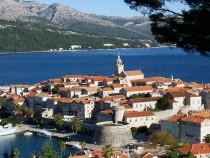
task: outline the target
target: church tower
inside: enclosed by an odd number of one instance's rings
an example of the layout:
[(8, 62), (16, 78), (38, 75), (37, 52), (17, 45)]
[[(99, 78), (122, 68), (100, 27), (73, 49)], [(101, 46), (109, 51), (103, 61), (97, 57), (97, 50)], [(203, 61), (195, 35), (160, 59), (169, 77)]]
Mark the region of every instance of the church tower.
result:
[(118, 57), (116, 61), (114, 75), (118, 76), (116, 75), (119, 75), (123, 70), (124, 72), (124, 64), (123, 66), (122, 61), (119, 54), (118, 53)]

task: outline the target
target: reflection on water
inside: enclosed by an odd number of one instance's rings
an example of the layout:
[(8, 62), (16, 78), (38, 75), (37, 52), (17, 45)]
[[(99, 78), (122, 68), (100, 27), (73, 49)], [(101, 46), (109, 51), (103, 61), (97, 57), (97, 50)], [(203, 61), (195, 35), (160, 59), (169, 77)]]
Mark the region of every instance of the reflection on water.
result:
[[(15, 134), (3, 136), (0, 136), (0, 157), (2, 157), (2, 155), (5, 151), (7, 148), (9, 152), (11, 148), (11, 146), (17, 147), (20, 152), (20, 157), (18, 158), (29, 158), (32, 153), (36, 152), (40, 152), (43, 146), (48, 143), (52, 144), (53, 150), (57, 152), (59, 156), (60, 153), (59, 146), (58, 147), (59, 139), (55, 138), (50, 138), (42, 137), (38, 136), (35, 134), (28, 136), (24, 136), (23, 132), (19, 134)], [(72, 149), (70, 147), (66, 146), (66, 153), (69, 154), (74, 154), (79, 151), (78, 150)]]

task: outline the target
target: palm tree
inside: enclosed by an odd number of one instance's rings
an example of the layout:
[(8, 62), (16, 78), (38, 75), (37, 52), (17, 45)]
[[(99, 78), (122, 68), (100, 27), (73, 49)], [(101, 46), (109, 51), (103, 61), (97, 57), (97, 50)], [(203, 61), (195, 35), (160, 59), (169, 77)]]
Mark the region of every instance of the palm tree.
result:
[(26, 114), (27, 120), (32, 117), (33, 117), (34, 113), (35, 113), (33, 109), (31, 108), (26, 107), (23, 109), (25, 116)]
[(80, 142), (79, 144), (81, 147), (83, 151), (86, 146), (85, 142)]
[(21, 111), (21, 106), (17, 103), (16, 102), (12, 102), (11, 107), (12, 105), (12, 108), (16, 114), (17, 111), (19, 115), (20, 109)]
[(19, 154), (19, 150), (16, 148), (12, 147), (11, 156), (11, 158), (18, 158)]
[(54, 121), (57, 127), (58, 125), (59, 129), (63, 124), (63, 116), (61, 114), (57, 114), (55, 115), (54, 116)]
[(82, 123), (80, 119), (79, 118), (75, 118), (72, 122), (71, 125), (71, 129), (76, 132), (76, 133), (82, 129)]
[[(61, 158), (62, 158), (62, 152), (65, 151), (66, 145), (64, 141), (60, 141), (59, 143), (59, 147), (61, 151)], [(65, 156), (65, 153), (64, 154)]]
[(109, 144), (107, 146), (106, 144), (103, 148), (102, 146), (102, 155), (106, 158), (110, 158), (114, 155), (114, 151), (112, 146), (113, 145)]

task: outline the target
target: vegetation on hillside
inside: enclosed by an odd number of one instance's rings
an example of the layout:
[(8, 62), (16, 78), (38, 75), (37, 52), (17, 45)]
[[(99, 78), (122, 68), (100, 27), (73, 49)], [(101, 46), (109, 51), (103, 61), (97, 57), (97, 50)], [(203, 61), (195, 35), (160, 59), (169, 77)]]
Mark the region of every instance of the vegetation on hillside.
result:
[[(35, 24), (20, 22), (15, 22), (0, 21), (0, 52), (18, 52), (37, 51), (41, 51), (61, 48), (65, 49), (69, 49), (71, 45), (80, 45), (83, 47), (80, 49), (107, 49), (122, 48), (124, 43), (128, 43), (131, 48), (140, 47), (144, 47), (145, 45), (137, 39), (126, 39), (110, 37), (92, 35), (77, 33), (68, 30), (56, 28), (49, 24), (49, 28), (43, 24), (35, 25)], [(111, 47), (103, 47), (105, 43), (111, 43), (115, 45)]]

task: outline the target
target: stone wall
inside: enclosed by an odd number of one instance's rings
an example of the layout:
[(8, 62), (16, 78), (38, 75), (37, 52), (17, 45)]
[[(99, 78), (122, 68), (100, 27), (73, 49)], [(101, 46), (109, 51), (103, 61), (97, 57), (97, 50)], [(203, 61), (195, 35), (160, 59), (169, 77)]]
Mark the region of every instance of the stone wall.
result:
[(129, 124), (125, 123), (127, 124), (110, 124), (96, 125), (94, 133), (93, 141), (97, 143), (95, 144), (101, 145), (112, 144), (112, 146), (123, 146), (128, 144), (129, 141), (130, 143), (133, 139), (129, 125)]

